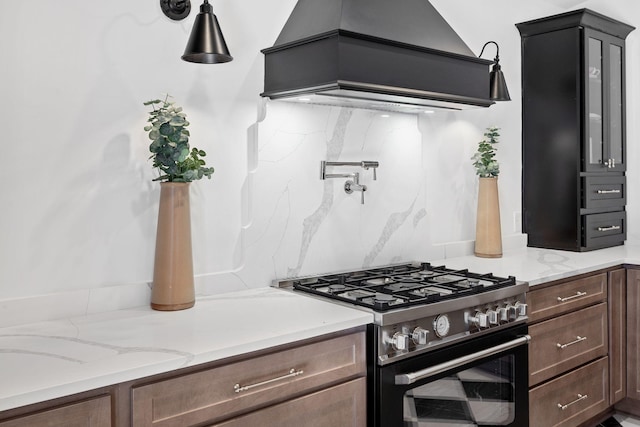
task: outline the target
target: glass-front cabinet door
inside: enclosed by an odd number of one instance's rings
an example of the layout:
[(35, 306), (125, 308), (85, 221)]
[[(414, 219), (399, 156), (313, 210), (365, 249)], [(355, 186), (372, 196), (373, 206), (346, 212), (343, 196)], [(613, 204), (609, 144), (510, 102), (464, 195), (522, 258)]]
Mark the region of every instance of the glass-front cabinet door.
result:
[(621, 172), (625, 170), (624, 78), (624, 42), (618, 38), (590, 30), (585, 30), (585, 134), (583, 159), (585, 172)]
[(614, 171), (620, 171), (624, 170), (625, 162), (624, 108), (623, 61), (623, 48), (620, 40), (619, 44), (610, 43), (607, 45), (608, 53), (608, 67), (609, 71), (608, 82), (608, 89), (609, 95), (608, 99), (609, 115), (609, 151), (608, 158), (611, 159), (611, 166)]

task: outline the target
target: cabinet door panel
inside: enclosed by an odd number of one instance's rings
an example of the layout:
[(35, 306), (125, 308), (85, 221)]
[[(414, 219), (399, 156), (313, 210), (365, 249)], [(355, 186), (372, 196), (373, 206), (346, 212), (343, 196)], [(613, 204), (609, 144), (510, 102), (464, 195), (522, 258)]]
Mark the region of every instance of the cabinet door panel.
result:
[(615, 404), (626, 396), (626, 279), (626, 269), (619, 269), (609, 273), (608, 309), (609, 311), (609, 347), (610, 379), (610, 405)]
[(258, 408), (276, 404), (296, 396), (361, 376), (366, 375), (365, 335), (363, 331), (268, 354), (253, 358), (133, 388), (132, 393), (132, 416), (134, 426), (181, 427), (228, 419)]
[(583, 157), (584, 163), (584, 172), (623, 172), (625, 168), (625, 121), (624, 114), (625, 110), (624, 87), (624, 40), (593, 30), (585, 29), (585, 101), (585, 133), (586, 137)]
[(608, 387), (608, 359), (605, 357), (530, 390), (529, 394), (530, 410), (530, 427), (575, 427), (606, 410), (609, 404)]
[(584, 247), (592, 249), (617, 245), (622, 245), (626, 237), (626, 211), (604, 213), (587, 215), (582, 215), (584, 238)]
[(640, 401), (640, 270), (632, 269), (628, 271), (627, 282), (627, 379), (627, 397)]
[(587, 138), (585, 152), (585, 164), (584, 166), (586, 171), (602, 171), (605, 163), (605, 129), (604, 122), (605, 116), (604, 105), (603, 73), (604, 65), (603, 53), (604, 49), (602, 40), (596, 37), (594, 32), (586, 30), (586, 68), (585, 66), (586, 77), (585, 99), (587, 108), (586, 115), (586, 131)]
[(604, 302), (595, 306), (586, 308), (533, 325), (529, 327), (529, 332), (532, 338), (529, 347), (529, 356), (530, 386), (535, 385), (596, 358), (606, 355), (608, 350), (607, 315), (607, 306)]
[(529, 321), (533, 322), (568, 312), (603, 301), (607, 298), (607, 276), (604, 272), (577, 279), (571, 280), (540, 289), (535, 287), (528, 293), (527, 298), (529, 305)]
[(625, 206), (626, 202), (626, 177), (622, 175), (616, 176), (602, 176), (590, 176), (582, 178), (584, 195), (583, 200), (583, 207), (587, 209), (608, 208), (621, 208)]
[(624, 80), (623, 55), (622, 41), (619, 41), (620, 45), (612, 43), (608, 44), (608, 84), (609, 100), (608, 104), (609, 110), (609, 158), (612, 159), (612, 166), (619, 171), (624, 169), (625, 162), (624, 153), (625, 126), (624, 119), (624, 89), (623, 84)]
[(310, 427), (364, 427), (366, 423), (366, 380), (362, 378), (296, 399), (218, 424), (215, 424), (211, 427), (297, 427), (301, 426)]
[(112, 425), (111, 420), (111, 400), (109, 396), (105, 396), (44, 411), (36, 414), (24, 416), (10, 421), (0, 422), (0, 427), (109, 427)]

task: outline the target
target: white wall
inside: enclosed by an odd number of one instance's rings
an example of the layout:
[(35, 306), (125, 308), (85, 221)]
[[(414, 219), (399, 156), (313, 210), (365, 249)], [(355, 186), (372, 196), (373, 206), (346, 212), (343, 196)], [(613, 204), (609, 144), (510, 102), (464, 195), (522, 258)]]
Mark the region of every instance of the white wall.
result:
[[(451, 243), (460, 242), (464, 251), (474, 237), (476, 180), (469, 160), (486, 126), (502, 127), (500, 192), (503, 233), (507, 239), (520, 233), (520, 38), (514, 23), (584, 7), (640, 27), (640, 7), (635, 0), (554, 0), (530, 2), (507, 0), (431, 0), (435, 6), (476, 54), (488, 39), (499, 42), (501, 60), (513, 101), (486, 109), (426, 116), (392, 115), (387, 120), (372, 112), (313, 106), (295, 107), (261, 100), (263, 59), (260, 49), (271, 46), (296, 0), (212, 1), (235, 61), (219, 65), (194, 65), (180, 60), (195, 14), (178, 23), (164, 17), (157, 1), (135, 2), (116, 0), (105, 2), (32, 0), (28, 2), (0, 1), (6, 12), (0, 15), (2, 165), (0, 169), (2, 210), (0, 217), (0, 312), (5, 319), (16, 312), (7, 301), (39, 295), (73, 293), (82, 312), (145, 303), (152, 270), (159, 189), (148, 159), (148, 141), (143, 130), (147, 109), (142, 102), (168, 92), (185, 108), (191, 123), (191, 144), (207, 151), (207, 163), (217, 168), (213, 178), (192, 184), (192, 219), (196, 273), (199, 294), (267, 285), (273, 278), (452, 255)], [(380, 160), (379, 181), (364, 176), (369, 189), (365, 206), (357, 204), (357, 195), (345, 196), (341, 180), (323, 182), (317, 179), (319, 162), (326, 158), (331, 144), (341, 144), (337, 157), (343, 160)], [(635, 145), (639, 135), (640, 85), (634, 77), (640, 73), (640, 29), (627, 38), (629, 184), (637, 183), (640, 152)], [(629, 193), (630, 239), (638, 239), (638, 198)], [(329, 210), (312, 216), (321, 205)], [(490, 47), (485, 57), (491, 59), (494, 53)]]

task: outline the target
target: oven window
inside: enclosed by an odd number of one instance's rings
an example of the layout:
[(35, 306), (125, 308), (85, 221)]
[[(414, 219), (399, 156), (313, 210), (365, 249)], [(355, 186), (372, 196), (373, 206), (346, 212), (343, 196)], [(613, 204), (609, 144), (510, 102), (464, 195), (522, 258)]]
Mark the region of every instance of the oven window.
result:
[(500, 426), (513, 424), (515, 416), (514, 390), (515, 382), (515, 374), (514, 355), (510, 354), (497, 359), (492, 359), (484, 363), (408, 390), (403, 397), (404, 427), (431, 427), (446, 426), (451, 427)]

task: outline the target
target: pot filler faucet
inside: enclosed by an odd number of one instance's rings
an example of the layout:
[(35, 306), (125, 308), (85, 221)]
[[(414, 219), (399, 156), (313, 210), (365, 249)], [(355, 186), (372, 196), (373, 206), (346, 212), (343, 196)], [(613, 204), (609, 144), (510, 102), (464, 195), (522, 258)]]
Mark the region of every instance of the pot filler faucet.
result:
[(379, 162), (375, 161), (347, 162), (337, 162), (321, 161), (321, 165), (320, 178), (323, 180), (330, 178), (353, 178), (347, 180), (344, 185), (344, 189), (347, 194), (351, 194), (355, 191), (361, 191), (361, 204), (364, 204), (364, 194), (368, 186), (360, 184), (360, 172), (346, 173), (332, 173), (330, 174), (325, 171), (328, 166), (334, 167), (338, 166), (361, 167), (366, 170), (373, 169), (373, 179), (377, 180), (377, 175), (376, 171), (379, 166)]

